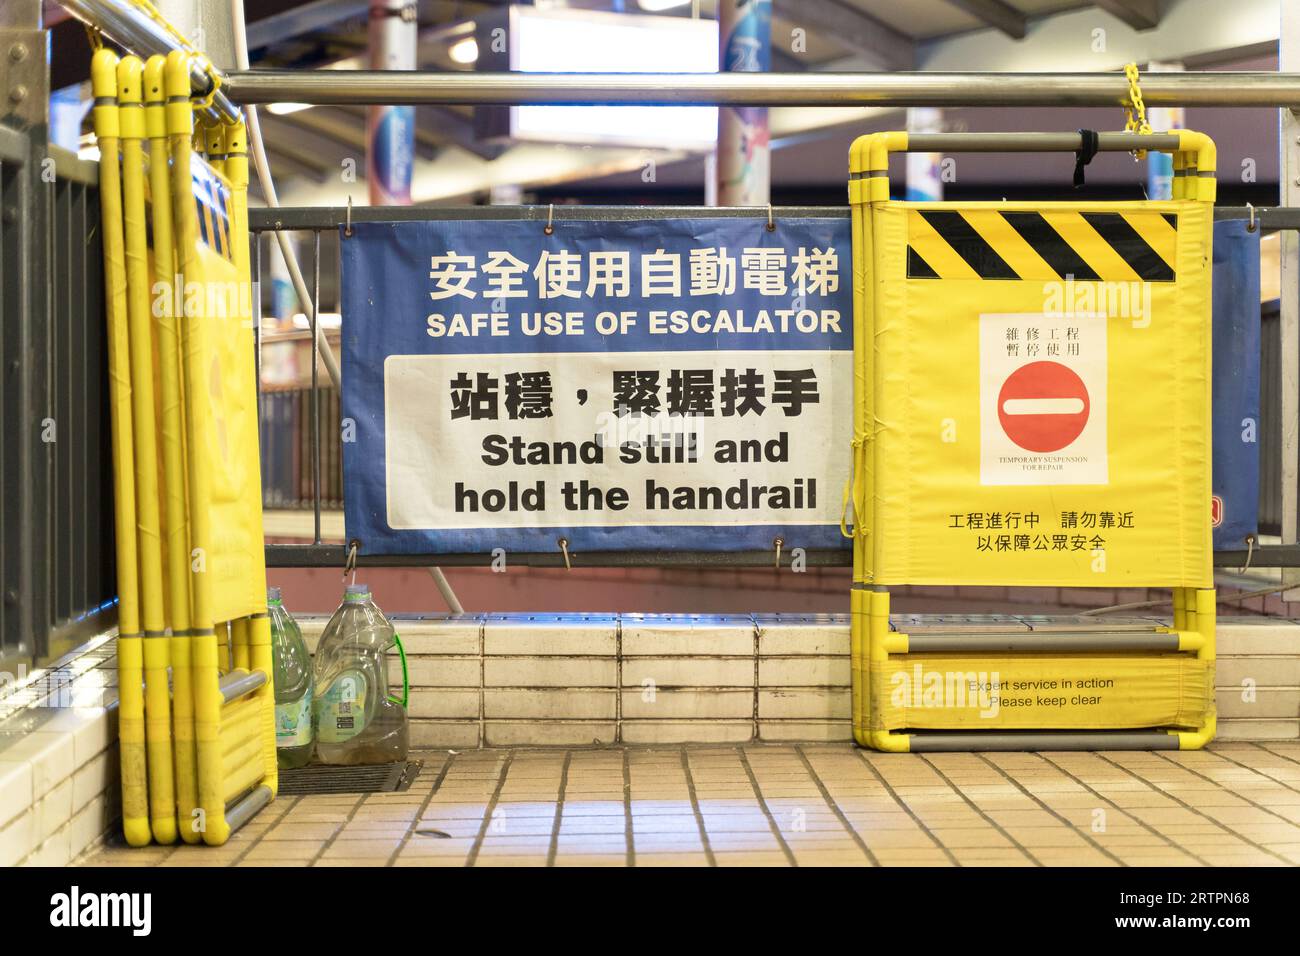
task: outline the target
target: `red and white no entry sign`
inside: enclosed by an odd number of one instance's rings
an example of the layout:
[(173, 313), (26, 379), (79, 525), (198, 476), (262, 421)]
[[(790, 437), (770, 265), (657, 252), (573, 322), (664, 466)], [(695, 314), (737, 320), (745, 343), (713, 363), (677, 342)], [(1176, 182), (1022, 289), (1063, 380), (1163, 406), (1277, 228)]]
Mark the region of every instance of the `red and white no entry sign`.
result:
[(1032, 452), (1047, 453), (1061, 450), (1078, 438), (1087, 424), (1090, 408), (1088, 391), (1082, 379), (1074, 370), (1058, 362), (1040, 361), (1017, 368), (1006, 380), (999, 393), (997, 407), (999, 420), (1006, 435), (1018, 446)]

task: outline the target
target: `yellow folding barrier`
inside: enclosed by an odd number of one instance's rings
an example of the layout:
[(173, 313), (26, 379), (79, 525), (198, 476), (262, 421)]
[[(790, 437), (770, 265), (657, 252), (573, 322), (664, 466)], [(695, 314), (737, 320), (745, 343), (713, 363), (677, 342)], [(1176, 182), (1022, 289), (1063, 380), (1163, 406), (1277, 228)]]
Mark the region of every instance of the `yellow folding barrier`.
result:
[[(92, 60), (96, 132), (100, 142), (120, 599), (119, 671), (124, 828), (131, 845), (182, 840), (218, 845), (273, 797), (277, 786), (270, 632), (266, 606), (246, 198), (247, 166), (243, 124), (204, 130), (201, 141), (228, 177), (195, 154), (189, 59), (183, 52), (142, 61), (99, 49)], [(229, 622), (236, 646), (233, 662), (216, 636)]]
[[(1201, 747), (1213, 736), (1214, 599), (1210, 529), (1210, 268), (1215, 151), (1205, 135), (1181, 131), (1168, 135), (1099, 134), (1100, 150), (1156, 149), (1175, 154), (1175, 200), (1164, 202), (897, 202), (889, 200), (888, 156), (901, 151), (1080, 150), (1082, 134), (876, 134), (858, 138), (851, 151), (855, 313), (855, 426), (851, 488), (855, 571), (852, 598), (853, 721), (857, 742), (881, 750)], [(890, 620), (888, 587), (900, 584), (1174, 588), (1174, 625), (1033, 619)]]

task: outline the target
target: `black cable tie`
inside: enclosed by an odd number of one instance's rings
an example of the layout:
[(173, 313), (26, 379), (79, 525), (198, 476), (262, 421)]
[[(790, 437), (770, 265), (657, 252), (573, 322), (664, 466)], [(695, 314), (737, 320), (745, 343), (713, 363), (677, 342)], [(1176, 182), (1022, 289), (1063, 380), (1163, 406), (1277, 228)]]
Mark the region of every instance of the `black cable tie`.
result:
[(1099, 146), (1099, 136), (1097, 131), (1088, 129), (1078, 129), (1081, 139), (1081, 148), (1075, 153), (1076, 159), (1073, 180), (1074, 188), (1078, 189), (1083, 187), (1085, 183), (1085, 168), (1097, 154)]

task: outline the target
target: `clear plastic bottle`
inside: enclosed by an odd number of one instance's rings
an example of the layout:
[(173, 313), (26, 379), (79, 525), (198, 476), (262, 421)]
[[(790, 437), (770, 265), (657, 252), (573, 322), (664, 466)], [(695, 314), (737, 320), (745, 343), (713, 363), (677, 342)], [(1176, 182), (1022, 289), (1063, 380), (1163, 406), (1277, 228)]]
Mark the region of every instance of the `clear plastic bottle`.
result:
[(313, 676), (311, 658), (299, 627), (282, 603), (280, 587), (270, 587), (268, 591), (268, 608), (270, 619), (274, 677), (277, 762), (279, 769), (291, 769), (304, 766), (310, 761), (315, 743), (313, 696)]
[(404, 703), (390, 698), (387, 677), (387, 649), (400, 643), (395, 630), (371, 598), (368, 585), (348, 585), (343, 601), (324, 629), (314, 660), (315, 693), (314, 704), (317, 728), (317, 757), (321, 763), (340, 765), (387, 763), (406, 759), (409, 746), (408, 721)]

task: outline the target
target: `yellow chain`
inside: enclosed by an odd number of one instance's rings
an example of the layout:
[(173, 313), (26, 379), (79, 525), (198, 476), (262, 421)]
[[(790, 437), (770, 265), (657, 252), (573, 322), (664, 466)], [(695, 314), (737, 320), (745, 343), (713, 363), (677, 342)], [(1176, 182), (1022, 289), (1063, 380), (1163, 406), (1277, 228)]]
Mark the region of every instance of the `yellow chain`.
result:
[(207, 54), (195, 47), (188, 38), (170, 23), (150, 0), (128, 0), (131, 4), (143, 12), (166, 32), (191, 56), (198, 59), (209, 81), (209, 91), (203, 96), (192, 99), (193, 108), (196, 112), (211, 108), (221, 84), (219, 75)]
[(182, 33), (170, 23), (150, 0), (130, 0), (131, 3), (142, 11), (169, 34), (187, 51), (193, 53), (200, 53)]
[(207, 57), (203, 55), (203, 66), (209, 80), (209, 90), (205, 96), (192, 99), (192, 106), (195, 111), (205, 110), (211, 107), (220, 88), (220, 77)]
[[(1136, 132), (1143, 135), (1150, 135), (1153, 131), (1146, 117), (1145, 106), (1139, 84), (1139, 72), (1136, 62), (1125, 65), (1124, 72), (1129, 84), (1128, 100), (1124, 107), (1126, 116), (1125, 131), (1130, 132)], [(1135, 150), (1134, 155), (1137, 159), (1145, 158), (1146, 150)]]

